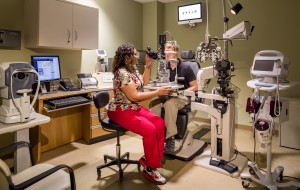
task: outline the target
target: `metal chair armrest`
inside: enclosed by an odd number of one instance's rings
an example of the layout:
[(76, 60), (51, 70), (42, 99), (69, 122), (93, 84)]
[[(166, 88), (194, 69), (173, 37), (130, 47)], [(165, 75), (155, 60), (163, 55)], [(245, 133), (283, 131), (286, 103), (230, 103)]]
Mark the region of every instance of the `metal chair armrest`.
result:
[(0, 148), (0, 153), (8, 151), (12, 149), (17, 149), (21, 147), (27, 146), (29, 150), (31, 162), (32, 165), (36, 165), (35, 164), (33, 153), (32, 147), (28, 142), (24, 141), (20, 141), (15, 143), (14, 143), (5, 147)]
[(11, 184), (9, 186), (10, 189), (13, 190), (21, 190), (27, 188), (32, 185), (36, 183), (50, 175), (56, 172), (61, 169), (65, 168), (68, 169), (70, 177), (71, 190), (76, 190), (76, 188), (75, 177), (74, 172), (72, 168), (64, 164), (60, 164), (62, 165), (55, 166), (52, 168), (32, 178), (17, 185)]

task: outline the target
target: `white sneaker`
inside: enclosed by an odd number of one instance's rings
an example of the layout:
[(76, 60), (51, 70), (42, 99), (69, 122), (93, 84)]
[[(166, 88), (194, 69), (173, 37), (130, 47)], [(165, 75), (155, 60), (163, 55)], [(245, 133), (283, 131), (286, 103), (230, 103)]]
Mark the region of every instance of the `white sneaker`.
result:
[(158, 170), (159, 169), (151, 169), (147, 167), (143, 170), (143, 174), (145, 178), (146, 178), (155, 184), (160, 185), (165, 184), (166, 182), (166, 178), (162, 176), (161, 175)]

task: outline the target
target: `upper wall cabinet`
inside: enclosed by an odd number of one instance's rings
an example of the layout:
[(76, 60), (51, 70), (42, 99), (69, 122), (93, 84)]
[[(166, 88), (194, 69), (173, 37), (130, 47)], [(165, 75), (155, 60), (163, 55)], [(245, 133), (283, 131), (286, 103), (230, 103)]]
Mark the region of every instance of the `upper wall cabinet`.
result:
[(98, 21), (99, 17), (98, 13), (98, 9), (81, 5), (59, 0), (25, 0), (24, 9), (25, 7), (25, 34), (24, 39), (25, 43), (25, 47), (32, 48), (44, 48), (79, 49), (98, 49)]

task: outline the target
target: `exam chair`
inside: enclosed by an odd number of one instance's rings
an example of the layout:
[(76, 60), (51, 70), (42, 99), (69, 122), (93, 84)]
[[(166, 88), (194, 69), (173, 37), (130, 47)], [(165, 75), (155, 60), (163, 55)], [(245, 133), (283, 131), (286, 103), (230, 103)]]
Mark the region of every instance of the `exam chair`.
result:
[[(104, 114), (100, 110), (105, 107), (109, 102), (109, 93), (106, 91), (102, 91), (97, 93), (93, 94), (93, 99), (95, 106), (98, 110), (98, 117), (103, 129), (104, 130), (110, 132), (116, 132), (117, 134), (116, 155), (116, 157), (104, 154), (104, 160), (105, 164), (97, 166), (97, 172), (99, 179), (101, 176), (101, 169), (112, 166), (113, 165), (117, 165), (119, 169), (119, 181), (122, 182), (123, 178), (123, 171), (122, 164), (137, 164), (138, 168), (138, 171), (140, 171), (140, 165), (139, 161), (135, 160), (129, 160), (129, 152), (127, 152), (122, 155), (121, 154), (120, 135), (124, 134), (127, 130), (121, 126), (117, 124), (112, 121), (107, 117), (102, 118), (100, 117)], [(108, 159), (112, 161), (108, 162), (107, 161)]]
[(194, 72), (194, 73), (197, 78), (197, 74), (200, 68), (200, 64), (195, 60), (195, 52), (192, 50), (185, 50), (187, 51), (182, 51), (181, 54), (182, 61), (188, 63)]
[[(69, 190), (67, 189), (76, 190), (75, 178), (74, 173), (72, 168), (66, 165), (62, 164), (55, 166), (48, 164), (37, 164), (35, 165), (32, 148), (28, 142), (21, 141), (5, 147), (0, 148), (0, 155), (4, 152), (10, 152), (11, 150), (15, 150), (22, 147), (27, 147), (29, 151), (32, 166), (18, 173), (13, 174), (7, 164), (0, 158), (0, 190), (6, 190), (8, 189), (13, 190), (24, 190), (22, 189), (31, 190)], [(65, 169), (69, 172), (64, 171)]]
[[(196, 111), (191, 112), (191, 106), (192, 105), (188, 104), (186, 106), (179, 110), (178, 109), (178, 114), (176, 123), (178, 132), (176, 136), (175, 135), (175, 139), (181, 142), (182, 146), (181, 150), (178, 152), (173, 154), (165, 153), (166, 156), (172, 157), (180, 160), (189, 161), (193, 159), (196, 156), (202, 153), (205, 148), (207, 147), (207, 143), (204, 142), (193, 138), (193, 134), (189, 131), (187, 129), (188, 123), (190, 123), (195, 115), (196, 115)], [(189, 64), (192, 69), (193, 70), (196, 77), (198, 72), (200, 68), (200, 65), (196, 62), (195, 57), (195, 52), (192, 50), (188, 50), (186, 51), (182, 51), (181, 56), (183, 65), (184, 64)], [(162, 117), (164, 117), (164, 108), (162, 108)], [(196, 101), (200, 101), (202, 100), (198, 100)]]

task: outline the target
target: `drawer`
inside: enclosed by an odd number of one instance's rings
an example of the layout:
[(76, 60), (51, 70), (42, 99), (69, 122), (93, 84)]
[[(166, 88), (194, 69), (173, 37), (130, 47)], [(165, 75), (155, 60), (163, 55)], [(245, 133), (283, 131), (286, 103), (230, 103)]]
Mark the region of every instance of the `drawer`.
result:
[(91, 117), (91, 126), (93, 126), (100, 125), (99, 118), (98, 120), (98, 115), (94, 115), (96, 116)]
[(91, 129), (91, 138), (93, 138), (97, 137), (111, 133), (111, 132), (104, 131), (101, 126), (102, 125), (98, 125), (96, 126), (92, 126)]
[[(92, 104), (91, 107), (91, 114), (98, 114), (98, 109), (96, 108), (94, 104)], [(101, 113), (106, 113), (106, 108), (102, 108), (101, 111)]]
[(91, 114), (97, 114), (98, 113), (98, 109), (96, 108), (94, 104), (92, 104), (91, 107)]

